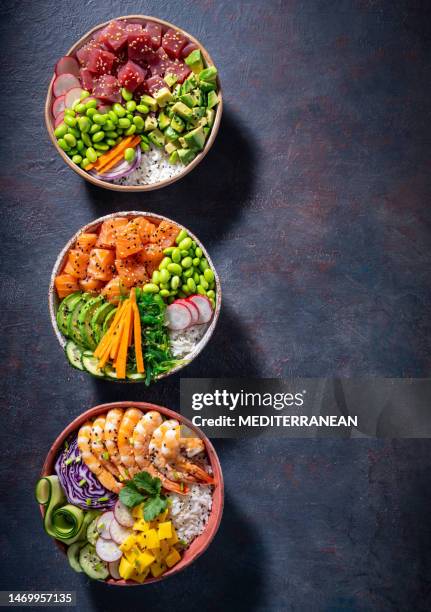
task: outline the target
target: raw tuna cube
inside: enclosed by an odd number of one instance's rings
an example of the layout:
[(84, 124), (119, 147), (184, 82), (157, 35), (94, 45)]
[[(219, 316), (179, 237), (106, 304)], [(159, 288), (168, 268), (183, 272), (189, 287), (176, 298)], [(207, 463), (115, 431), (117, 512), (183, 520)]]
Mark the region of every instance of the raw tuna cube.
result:
[(126, 64), (119, 69), (118, 74), (118, 80), (121, 85), (126, 88), (130, 91), (134, 91), (145, 79), (146, 73), (140, 66), (133, 62), (129, 60)]
[(82, 88), (90, 92), (93, 90), (94, 76), (87, 68), (81, 68), (80, 71), (80, 76), (81, 84)]
[(162, 33), (162, 29), (160, 25), (156, 23), (152, 22), (147, 22), (145, 30), (149, 33), (151, 40), (152, 49), (157, 50), (161, 45)]
[(142, 30), (142, 25), (138, 23), (128, 23), (126, 27), (126, 31), (129, 33), (130, 32), (137, 32)]
[(93, 90), (92, 92), (94, 96), (104, 101), (113, 103), (117, 102), (121, 102), (120, 85), (118, 81), (114, 76), (110, 75), (104, 75), (94, 81)]
[(162, 88), (167, 86), (166, 82), (158, 75), (155, 75), (145, 81), (145, 85), (146, 91), (148, 94), (153, 95)]
[(87, 67), (89, 71), (93, 73), (99, 75), (110, 74), (115, 59), (115, 55), (107, 51), (100, 49), (94, 49), (89, 52)]
[(172, 29), (169, 29), (163, 37), (162, 42), (162, 47), (170, 57), (175, 58), (179, 58), (182, 50), (189, 40), (179, 32)]
[(150, 59), (148, 63), (151, 71), (152, 76), (157, 75), (163, 76), (165, 73), (167, 68), (171, 62), (171, 61), (166, 53), (163, 48), (159, 48), (154, 55), (152, 59)]
[(127, 42), (127, 38), (128, 34), (124, 22), (113, 20), (97, 35), (97, 41), (103, 43), (112, 51), (116, 52), (124, 46)]
[(199, 48), (195, 43), (191, 42), (190, 42), (182, 49), (181, 54), (181, 56), (184, 58), (188, 57), (189, 54), (193, 51), (199, 49)]
[(142, 27), (139, 31), (137, 30), (128, 34), (128, 58), (133, 61), (140, 62), (148, 61), (148, 58), (153, 56), (153, 50), (151, 46), (151, 39), (149, 34)]
[(97, 40), (91, 39), (87, 44), (82, 47), (75, 53), (79, 63), (84, 67), (87, 67), (88, 62), (91, 51), (96, 50), (94, 49), (99, 49), (103, 50), (104, 46), (96, 41)]
[(176, 60), (174, 61), (170, 61), (168, 65), (165, 70), (165, 76), (169, 74), (176, 75), (178, 83), (183, 83), (184, 81), (191, 72), (190, 68), (181, 60)]

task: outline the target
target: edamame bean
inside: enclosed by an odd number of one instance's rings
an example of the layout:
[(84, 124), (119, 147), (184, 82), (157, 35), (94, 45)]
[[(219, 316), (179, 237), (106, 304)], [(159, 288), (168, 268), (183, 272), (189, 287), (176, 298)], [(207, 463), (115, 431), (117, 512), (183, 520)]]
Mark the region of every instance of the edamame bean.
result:
[[(115, 126), (113, 122), (109, 119), (107, 119), (104, 124), (104, 128), (103, 128), (105, 132), (108, 131), (115, 130)], [(106, 114), (105, 116), (107, 116)]]
[(183, 278), (189, 278), (193, 276), (193, 268), (190, 268), (183, 271)]
[(199, 284), (198, 286), (197, 284), (197, 292), (201, 295), (206, 295), (206, 292), (204, 288)]
[(187, 280), (187, 285), (190, 291), (193, 293), (196, 291), (196, 285), (192, 277)]
[(119, 124), (120, 128), (125, 129), (129, 128), (131, 124), (130, 120), (127, 118), (120, 118), (119, 120)]
[(85, 105), (85, 106), (87, 110), (92, 109), (96, 109), (97, 107), (97, 100), (93, 99), (91, 100), (89, 100)]
[(144, 122), (142, 118), (138, 115), (133, 118), (133, 122), (135, 126), (139, 129), (143, 129), (144, 127)]
[(108, 115), (113, 124), (116, 125), (118, 124), (118, 117), (116, 113), (112, 110), (110, 110), (109, 112), (108, 110)]
[(131, 125), (125, 132), (125, 135), (128, 136), (133, 135), (136, 131), (137, 129), (135, 125)]
[(123, 106), (122, 107), (119, 103), (115, 103), (113, 106), (113, 110), (118, 117), (123, 117), (126, 115), (126, 111)]
[(213, 272), (210, 268), (206, 268), (204, 271), (204, 276), (208, 283), (209, 283), (213, 282), (215, 277)]
[(197, 257), (201, 258), (203, 254), (203, 252), (201, 248), (200, 247), (196, 247), (195, 252), (196, 257)]
[(202, 272), (203, 272), (209, 267), (208, 263), (206, 259), (202, 259), (200, 262), (199, 266)]
[(183, 239), (187, 237), (187, 233), (183, 228), (179, 233), (175, 240), (176, 244), (179, 245), (179, 244)]
[(163, 250), (164, 255), (170, 256), (173, 252), (175, 249), (175, 247), (168, 247)]
[(160, 272), (157, 270), (155, 270), (152, 275), (152, 282), (156, 284), (159, 284), (160, 282)]
[(84, 147), (84, 142), (80, 139), (78, 139), (77, 142), (77, 149), (79, 152), (83, 151)]
[(66, 125), (70, 127), (75, 127), (77, 122), (76, 118), (70, 115), (65, 115), (63, 120)]
[(193, 260), (193, 265), (196, 267), (198, 267), (200, 262), (200, 258), (199, 257), (195, 257)]
[(124, 159), (130, 163), (131, 161), (132, 163), (135, 158), (135, 152), (134, 148), (126, 148), (125, 152), (124, 153)]
[(180, 251), (182, 258), (189, 256), (189, 251), (187, 250), (183, 249)]
[(79, 130), (75, 128), (69, 127), (68, 129), (68, 133), (71, 134), (77, 139), (80, 137), (80, 132)]
[(93, 118), (94, 123), (98, 124), (99, 125), (105, 124), (105, 123), (107, 120), (107, 115), (103, 114), (96, 113), (95, 115), (94, 113), (92, 120)]
[(213, 309), (215, 309), (215, 299), (211, 298), (210, 297), (210, 302), (212, 306)]
[(81, 137), (84, 143), (87, 147), (90, 147), (92, 144), (92, 142), (88, 134), (87, 133), (83, 133), (82, 132)]
[(150, 149), (150, 145), (143, 141), (140, 144), (141, 151), (146, 152)]
[(160, 291), (160, 295), (163, 297), (168, 297), (170, 295), (170, 291), (166, 289), (163, 289)]
[(169, 287), (167, 283), (160, 283), (159, 286), (160, 290), (161, 289), (169, 290)]
[(215, 297), (215, 292), (213, 290), (209, 290), (208, 292), (207, 290), (207, 297), (211, 298), (209, 299), (214, 299)]
[(170, 273), (169, 272), (165, 267), (164, 269), (160, 270), (159, 274), (160, 282), (163, 283), (168, 283), (171, 277)]
[(191, 292), (187, 285), (185, 284), (183, 284), (181, 288), (182, 292), (186, 294), (186, 295), (190, 295), (191, 293)]
[(129, 119), (129, 120), (132, 124), (133, 120), (133, 114), (131, 113), (127, 113), (126, 118)]
[(105, 152), (109, 150), (109, 148), (110, 148), (108, 144), (100, 143), (95, 143), (93, 146), (97, 151), (101, 151)]
[(90, 134), (94, 134), (98, 131), (100, 130), (100, 126), (96, 124), (93, 124), (90, 129)]
[(82, 133), (86, 133), (90, 130), (91, 126), (91, 122), (88, 117), (80, 117), (78, 120), (78, 126)]
[(193, 276), (193, 278), (196, 284), (199, 284), (200, 282), (200, 276), (198, 272), (196, 271), (194, 271)]
[(136, 108), (137, 111), (143, 114), (147, 114), (149, 111), (149, 107), (143, 104), (138, 104)]
[(70, 148), (72, 148), (76, 147), (76, 138), (73, 136), (74, 135), (69, 133), (64, 136), (64, 140), (66, 141)]
[(92, 137), (93, 143), (97, 143), (102, 141), (104, 139), (105, 135), (104, 131), (98, 131), (94, 133)]
[(170, 257), (164, 257), (159, 266), (160, 271), (161, 269), (165, 268), (172, 263), (172, 261)]
[(80, 102), (76, 105), (75, 110), (78, 114), (82, 114), (84, 113), (86, 109), (85, 104), (83, 104)]
[(186, 237), (179, 242), (178, 245), (181, 250), (186, 250), (190, 249), (191, 245), (192, 245), (192, 241), (190, 237)]
[(95, 108), (90, 108), (86, 110), (86, 115), (88, 118), (92, 118), (97, 112)]
[(80, 100), (84, 100), (88, 97), (90, 96), (90, 92), (86, 90), (83, 90), (80, 95)]
[(183, 271), (180, 265), (176, 263), (168, 263), (166, 267), (168, 271), (172, 274), (180, 276), (181, 275)]
[(67, 132), (68, 134), (68, 127), (63, 123), (62, 123), (55, 129), (54, 133), (57, 138), (63, 138), (63, 137)]
[(106, 144), (110, 146), (108, 147), (112, 147), (116, 145), (116, 140), (111, 138), (107, 138), (106, 140)]
[(76, 114), (74, 110), (70, 108), (65, 108), (64, 114), (66, 115), (64, 116), (70, 116), (75, 117)]
[(68, 154), (70, 157), (74, 157), (72, 156), (78, 153), (78, 152), (76, 148), (76, 147), (72, 148), (71, 148), (69, 152), (68, 150)]
[(174, 290), (178, 289), (178, 288), (180, 284), (180, 277), (177, 275), (176, 275), (172, 277), (170, 282), (171, 286), (172, 289)]
[(181, 253), (179, 248), (174, 248), (174, 250), (172, 252), (171, 258), (174, 263), (179, 263), (181, 260)]
[(159, 292), (159, 288), (156, 284), (152, 283), (148, 283), (144, 285), (143, 289), (144, 293), (157, 293)]
[(145, 143), (149, 144), (150, 142), (147, 136), (143, 134), (142, 136), (141, 134), (141, 141), (145, 142)]
[(77, 154), (72, 157), (72, 161), (76, 164), (80, 164), (82, 161), (82, 156), (78, 154)]
[(114, 139), (118, 137), (118, 135), (117, 131), (113, 130), (109, 130), (109, 131), (104, 130), (107, 137), (110, 138)]
[(61, 138), (58, 140), (58, 144), (61, 149), (67, 152), (68, 151), (70, 150), (70, 147), (64, 139), (65, 138)]
[(128, 112), (132, 113), (135, 111), (136, 107), (137, 106), (135, 101), (131, 99), (128, 100), (126, 104), (126, 108)]
[(128, 101), (132, 100), (133, 96), (133, 92), (130, 91), (123, 87), (121, 91), (122, 96), (124, 100)]
[(183, 259), (182, 258), (181, 264), (184, 269), (191, 268), (193, 264), (192, 258), (188, 256)]
[(97, 155), (95, 149), (91, 147), (88, 147), (86, 151), (86, 157), (89, 159), (91, 163), (93, 163), (97, 161)]
[(199, 284), (206, 290), (210, 289), (209, 288), (209, 285), (204, 276), (202, 275), (200, 275), (200, 280)]
[(84, 158), (81, 163), (82, 164), (80, 164), (83, 169), (84, 169), (90, 164), (90, 160), (88, 158)]

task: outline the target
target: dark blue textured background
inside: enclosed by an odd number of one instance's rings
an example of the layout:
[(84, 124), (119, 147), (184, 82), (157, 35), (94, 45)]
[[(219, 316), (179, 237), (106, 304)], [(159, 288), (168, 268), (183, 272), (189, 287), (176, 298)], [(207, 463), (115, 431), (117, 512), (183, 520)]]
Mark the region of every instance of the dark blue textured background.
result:
[[(32, 488), (53, 438), (83, 409), (107, 400), (144, 399), (178, 408), (179, 380), (176, 376), (149, 389), (97, 382), (68, 368), (50, 327), (45, 294), (52, 265), (64, 242), (82, 225), (107, 212), (137, 209), (159, 212), (188, 225), (207, 245), (223, 280), (224, 300), (222, 315), (212, 342), (184, 376), (428, 376), (430, 372), (430, 124), (430, 13), (424, 2), (368, 0), (330, 1), (160, 1), (134, 2), (2, 0), (0, 10), (2, 106), (0, 139), (2, 329), (0, 364), (4, 400), (1, 441), (1, 589), (77, 589), (79, 610), (354, 610), (426, 610), (431, 608), (430, 443), (425, 441), (258, 440), (216, 442), (226, 477), (226, 509), (220, 530), (209, 552), (184, 573), (158, 586), (119, 590), (92, 583), (74, 573), (43, 531)], [(43, 122), (43, 103), (54, 63), (81, 34), (100, 21), (128, 12), (152, 14), (179, 24), (203, 41), (219, 68), (227, 106), (216, 143), (204, 162), (181, 182), (158, 192), (128, 196), (91, 187), (63, 165), (49, 142)]]

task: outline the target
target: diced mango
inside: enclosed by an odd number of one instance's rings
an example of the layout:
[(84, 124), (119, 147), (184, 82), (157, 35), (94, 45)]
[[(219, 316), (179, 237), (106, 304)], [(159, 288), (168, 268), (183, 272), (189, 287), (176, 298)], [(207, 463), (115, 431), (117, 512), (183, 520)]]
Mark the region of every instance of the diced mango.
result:
[(167, 540), (162, 540), (160, 543), (160, 552), (164, 560), (166, 557), (169, 553), (171, 547), (168, 542)]
[(179, 539), (175, 530), (174, 526), (172, 524), (172, 536), (167, 541), (171, 546), (174, 545), (179, 542)]
[(133, 508), (131, 513), (132, 513), (133, 518), (138, 519), (143, 519), (143, 504), (139, 504), (139, 505)]
[(174, 548), (172, 548), (171, 551), (165, 560), (168, 567), (170, 568), (172, 567), (181, 560), (181, 556), (178, 551)]
[(126, 552), (130, 550), (136, 543), (136, 536), (134, 535), (129, 535), (123, 542), (120, 546), (120, 550), (123, 552)]
[(172, 522), (170, 521), (165, 521), (167, 522), (162, 522), (159, 524), (158, 531), (158, 536), (160, 540), (164, 540), (168, 539), (172, 537)]
[(146, 534), (145, 532), (141, 532), (137, 537), (137, 542), (138, 546), (142, 549), (146, 549), (147, 547), (146, 538)]
[(162, 564), (159, 562), (155, 561), (155, 562), (151, 564), (150, 569), (151, 573), (154, 578), (156, 578), (163, 574), (166, 570), (166, 565)]
[(134, 530), (144, 532), (148, 531), (150, 529), (150, 525), (145, 520), (141, 519), (134, 523), (133, 528)]
[(142, 572), (146, 569), (155, 561), (155, 557), (147, 551), (143, 551), (139, 556), (137, 560), (139, 563)]
[(137, 546), (135, 545), (129, 550), (124, 553), (128, 561), (132, 564), (134, 564), (136, 559), (140, 557), (141, 552)]
[(162, 512), (157, 518), (157, 521), (159, 524), (165, 521), (168, 516), (169, 512), (169, 508), (168, 508)]
[(160, 548), (160, 543), (158, 535), (155, 529), (150, 529), (145, 533), (146, 539), (146, 544), (147, 548)]
[(122, 578), (126, 580), (130, 579), (132, 576), (134, 572), (134, 566), (123, 556), (121, 559), (119, 567), (119, 573)]
[(146, 579), (148, 575), (149, 571), (149, 569), (148, 569), (143, 572), (138, 572), (136, 571), (132, 574), (131, 579), (136, 581), (137, 582), (142, 584)]

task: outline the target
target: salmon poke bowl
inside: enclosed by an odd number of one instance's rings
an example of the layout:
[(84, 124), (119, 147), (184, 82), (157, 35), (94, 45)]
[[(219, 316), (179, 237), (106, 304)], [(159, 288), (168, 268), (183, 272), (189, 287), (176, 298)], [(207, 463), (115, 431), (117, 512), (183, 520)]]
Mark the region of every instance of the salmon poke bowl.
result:
[(134, 211), (111, 214), (100, 218), (79, 230), (68, 242), (57, 259), (52, 272), (49, 294), (49, 307), (54, 330), (70, 365), (95, 377), (118, 382), (143, 382), (147, 384), (177, 371), (193, 360), (209, 341), (217, 322), (221, 303), (221, 289), (218, 275), (208, 254), (201, 242), (186, 228), (160, 215)]
[(217, 69), (208, 53), (198, 40), (173, 24), (152, 17), (132, 15), (117, 18), (97, 26), (85, 35), (56, 63), (45, 104), (45, 119), (50, 138), (65, 162), (86, 180), (103, 187), (123, 191), (142, 191), (160, 188), (181, 178), (200, 162), (213, 144), (221, 120), (222, 96)]
[(120, 586), (137, 585), (161, 580), (184, 569), (206, 550), (217, 532), (223, 511), (224, 489), (221, 467), (213, 446), (205, 435), (180, 415), (166, 408), (147, 403), (118, 402), (98, 406), (87, 411), (72, 422), (57, 438), (48, 454), (35, 490), (36, 501), (40, 506), (44, 530), (64, 552), (72, 569), (92, 579)]

